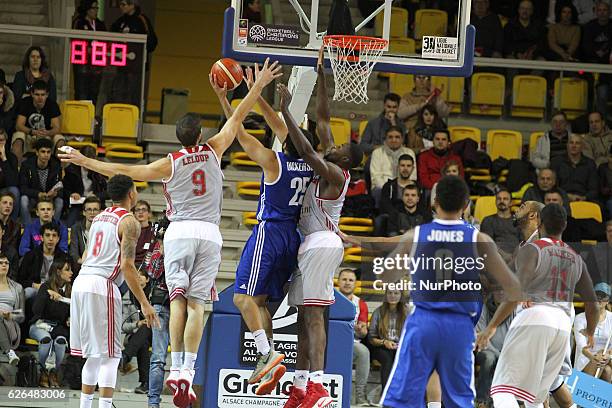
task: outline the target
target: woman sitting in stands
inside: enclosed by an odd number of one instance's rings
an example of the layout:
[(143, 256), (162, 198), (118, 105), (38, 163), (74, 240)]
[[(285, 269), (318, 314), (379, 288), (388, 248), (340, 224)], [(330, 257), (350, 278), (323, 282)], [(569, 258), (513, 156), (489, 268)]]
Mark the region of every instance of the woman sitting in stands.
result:
[(12, 88), (16, 102), (20, 100), (24, 97), (30, 96), (31, 87), (36, 80), (42, 80), (48, 84), (49, 92), (49, 99), (57, 102), (57, 95), (56, 82), (49, 69), (45, 53), (40, 46), (31, 46), (26, 52), (22, 64), (22, 70), (17, 72), (14, 77)]
[(419, 113), (416, 124), (409, 131), (407, 143), (408, 147), (415, 151), (416, 154), (422, 150), (431, 148), (433, 144), (434, 129), (442, 129), (446, 128), (446, 124), (440, 119), (437, 111), (434, 105), (428, 104), (423, 107)]
[(14, 350), (20, 343), (20, 325), (25, 319), (25, 300), (23, 288), (20, 284), (8, 278), (9, 266), (9, 260), (5, 254), (0, 253), (0, 354), (5, 355), (10, 365), (18, 365), (19, 359)]

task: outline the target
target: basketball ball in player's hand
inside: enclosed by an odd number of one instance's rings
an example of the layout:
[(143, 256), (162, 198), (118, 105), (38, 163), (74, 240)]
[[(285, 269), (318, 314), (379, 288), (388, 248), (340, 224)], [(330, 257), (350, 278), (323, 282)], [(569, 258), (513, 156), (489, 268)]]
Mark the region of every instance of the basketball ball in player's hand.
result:
[(211, 69), (211, 73), (214, 79), (216, 75), (216, 82), (219, 87), (223, 88), (224, 85), (227, 84), (227, 90), (231, 90), (237, 87), (243, 81), (243, 72), (241, 66), (234, 60), (230, 58), (223, 58), (214, 63)]

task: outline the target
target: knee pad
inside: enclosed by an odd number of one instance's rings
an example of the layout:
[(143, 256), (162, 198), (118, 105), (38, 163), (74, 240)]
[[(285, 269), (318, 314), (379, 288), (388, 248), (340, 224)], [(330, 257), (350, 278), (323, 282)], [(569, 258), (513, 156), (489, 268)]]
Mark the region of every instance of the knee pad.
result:
[(507, 393), (497, 393), (491, 396), (494, 404), (494, 408), (519, 408), (518, 402), (513, 394)]
[(105, 357), (100, 359), (100, 368), (98, 378), (98, 384), (100, 387), (111, 388), (115, 388), (117, 376), (117, 370), (120, 362), (120, 358), (107, 358)]
[(82, 370), (82, 384), (93, 386), (97, 384), (99, 370), (100, 368), (100, 358), (91, 357), (87, 358)]

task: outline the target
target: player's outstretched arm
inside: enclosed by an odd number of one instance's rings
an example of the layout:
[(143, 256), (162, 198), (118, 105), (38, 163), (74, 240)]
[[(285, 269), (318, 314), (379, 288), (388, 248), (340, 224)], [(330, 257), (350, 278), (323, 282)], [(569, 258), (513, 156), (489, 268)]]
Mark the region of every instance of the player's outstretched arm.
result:
[(233, 114), (224, 125), (219, 133), (211, 138), (208, 143), (218, 156), (221, 157), (232, 143), (240, 128), (242, 123), (257, 101), (260, 96), (263, 89), (276, 78), (282, 76), (281, 68), (276, 61), (270, 65), (267, 58), (250, 91), (237, 107)]
[[(257, 103), (260, 107), (265, 120), (275, 136), (279, 139), (281, 143), (284, 143), (288, 133), (287, 127), (284, 121), (278, 114), (262, 96), (260, 96)], [(254, 85), (254, 79), (253, 70), (249, 67), (246, 72), (246, 83), (249, 90)], [(254, 69), (258, 69), (257, 64)], [(258, 74), (256, 71), (255, 78)]]
[(576, 291), (581, 295), (581, 299), (584, 301), (585, 313), (587, 324), (585, 331), (585, 335), (587, 338), (587, 344), (590, 348), (594, 346), (594, 333), (598, 323), (600, 314), (599, 311), (599, 307), (593, 287), (593, 284), (586, 265), (583, 260), (581, 277), (576, 284)]
[(302, 132), (295, 120), (288, 109), (291, 99), (291, 95), (284, 84), (278, 84), (277, 89), (281, 97), (281, 111), (287, 125), (289, 135), (296, 149), (304, 161), (310, 165), (316, 173), (332, 184), (337, 185), (341, 185), (344, 181), (344, 175), (339, 167), (325, 160), (319, 156)]
[(66, 146), (66, 149), (58, 155), (62, 162), (67, 163), (72, 163), (109, 177), (119, 174), (127, 175), (135, 180), (142, 181), (155, 181), (170, 177), (172, 172), (171, 161), (167, 158), (163, 158), (146, 165), (128, 165), (117, 163), (104, 162), (96, 159), (88, 158), (83, 155), (76, 149)]
[(316, 105), (317, 125), (317, 134), (324, 152), (329, 147), (334, 145), (334, 141), (330, 126), (331, 114), (330, 115), (329, 101), (323, 65), (323, 46), (321, 46), (319, 53), (319, 59), (317, 65), (317, 101)]
[(119, 225), (119, 233), (121, 241), (121, 266), (125, 280), (130, 290), (141, 305), (141, 311), (147, 322), (147, 327), (160, 327), (160, 325), (157, 314), (149, 302), (143, 290), (140, 286), (138, 276), (138, 272), (135, 264), (136, 246), (140, 233), (140, 225), (136, 219), (132, 216), (128, 216), (123, 219)]

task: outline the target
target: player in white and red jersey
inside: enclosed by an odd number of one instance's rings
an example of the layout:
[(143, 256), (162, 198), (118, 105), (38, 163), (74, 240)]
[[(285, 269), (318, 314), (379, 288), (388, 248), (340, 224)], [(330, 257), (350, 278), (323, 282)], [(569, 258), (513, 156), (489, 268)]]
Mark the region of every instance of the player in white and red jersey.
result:
[(100, 386), (99, 408), (112, 408), (112, 398), (117, 376), (117, 369), (121, 356), (121, 342), (122, 302), (119, 287), (125, 280), (129, 288), (140, 303), (142, 312), (149, 327), (160, 325), (156, 314), (139, 284), (137, 270), (134, 263), (136, 246), (140, 233), (140, 225), (128, 209), (136, 204), (137, 194), (132, 178), (124, 175), (118, 175), (111, 178), (108, 183), (108, 192), (114, 205), (94, 217), (89, 233), (86, 259), (73, 286), (71, 300), (71, 323), (70, 332), (71, 354), (87, 359), (82, 371), (82, 390), (80, 408), (91, 408), (96, 385)]
[(185, 408), (196, 399), (192, 387), (195, 363), (204, 325), (204, 302), (218, 300), (214, 284), (220, 263), (222, 239), (218, 226), (220, 220), (222, 203), (222, 172), (220, 166), (220, 158), (232, 143), (244, 119), (256, 102), (265, 86), (281, 75), (281, 67), (266, 60), (248, 94), (218, 133), (201, 146), (201, 118), (195, 114), (187, 114), (177, 122), (176, 135), (184, 148), (150, 164), (134, 166), (103, 162), (85, 157), (75, 150), (59, 155), (62, 161), (73, 163), (105, 175), (125, 174), (142, 181), (163, 180), (167, 206), (167, 216), (172, 221), (164, 237), (165, 258), (164, 263), (166, 281), (171, 298), (170, 309), (170, 335), (172, 347), (172, 367), (166, 384), (174, 390), (174, 405)]
[(285, 408), (299, 408), (326, 407), (333, 402), (323, 384), (324, 357), (326, 346), (326, 336), (324, 316), (326, 307), (334, 303), (333, 277), (343, 259), (343, 243), (337, 234), (340, 215), (350, 179), (349, 169), (358, 166), (364, 156), (358, 146), (350, 143), (335, 147), (329, 124), (330, 116), (321, 52), (318, 67), (317, 114), (317, 132), (325, 157), (320, 157), (304, 135), (288, 110), (291, 95), (285, 85), (279, 84), (278, 89), (281, 96), (281, 111), (286, 122), (290, 138), (302, 158), (314, 171), (315, 175), (306, 191), (300, 217), (299, 228), (305, 238), (298, 251), (298, 270), (293, 276), (289, 292), (289, 304), (298, 308), (298, 351), (294, 384), (289, 398), (285, 404)]

